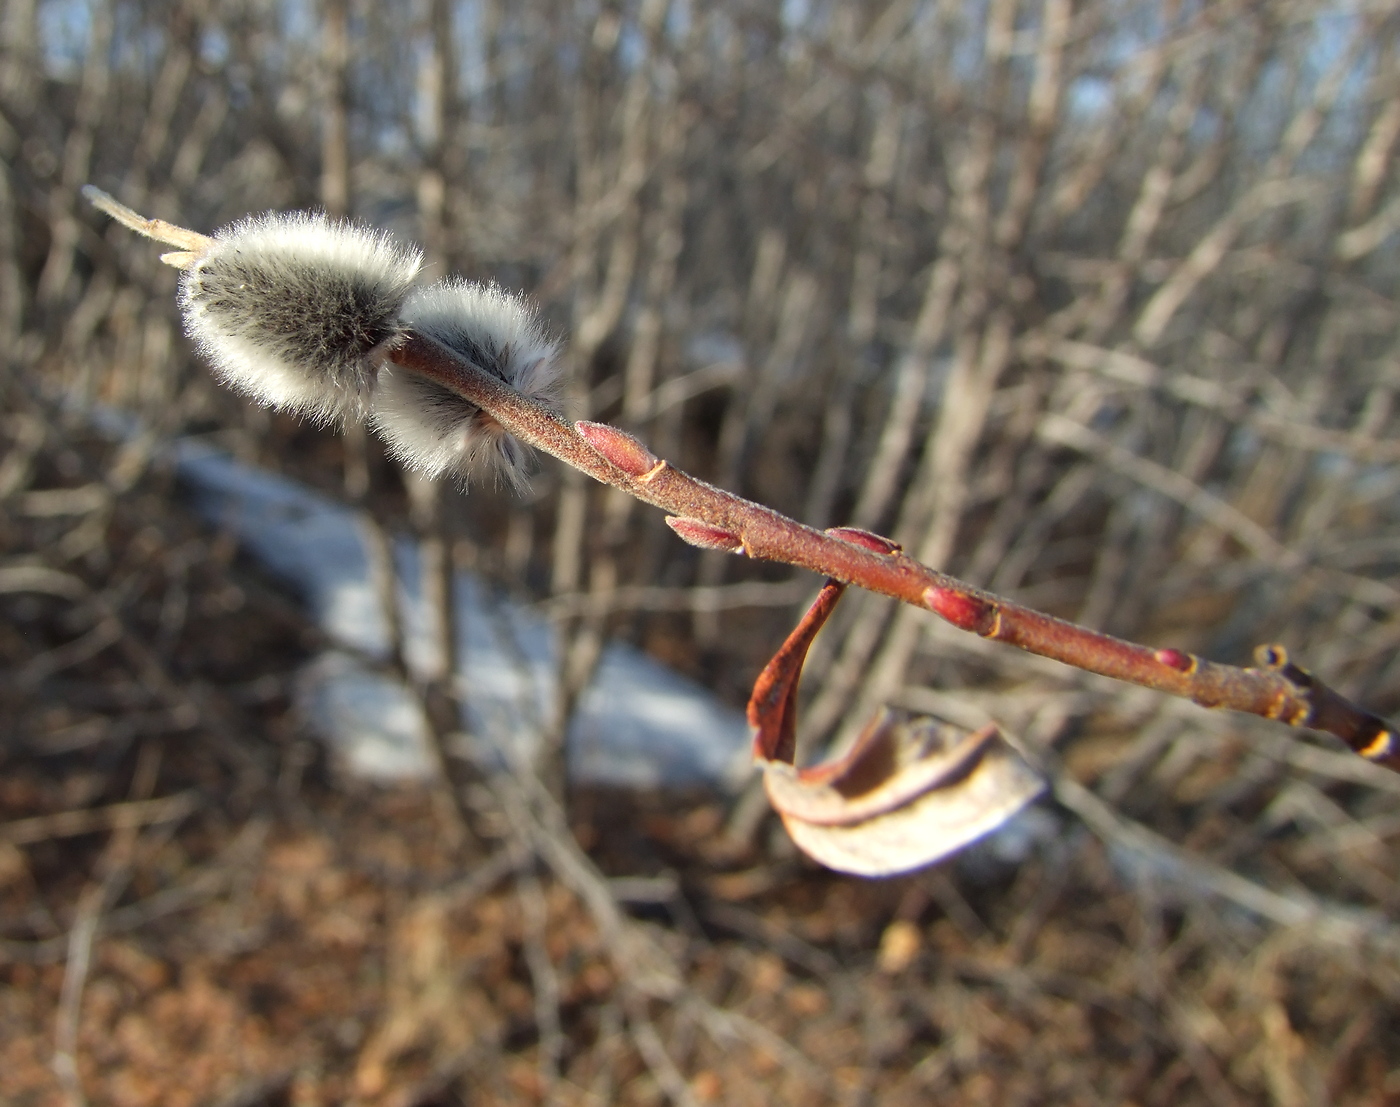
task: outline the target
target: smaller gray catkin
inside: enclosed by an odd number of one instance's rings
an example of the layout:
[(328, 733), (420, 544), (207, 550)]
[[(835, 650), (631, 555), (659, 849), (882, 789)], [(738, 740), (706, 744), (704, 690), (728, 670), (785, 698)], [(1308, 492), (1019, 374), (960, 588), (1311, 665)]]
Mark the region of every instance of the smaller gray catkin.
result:
[[(550, 339), (526, 300), (497, 286), (451, 279), (414, 293), (405, 303), (401, 317), (404, 326), (432, 339), (531, 398), (558, 411), (560, 374), (557, 344)], [(526, 449), (480, 408), (433, 381), (390, 364), (381, 371), (374, 396), (372, 423), (398, 461), (431, 477), (449, 473), (463, 480), (473, 472), (494, 471), (519, 489), (525, 483)]]

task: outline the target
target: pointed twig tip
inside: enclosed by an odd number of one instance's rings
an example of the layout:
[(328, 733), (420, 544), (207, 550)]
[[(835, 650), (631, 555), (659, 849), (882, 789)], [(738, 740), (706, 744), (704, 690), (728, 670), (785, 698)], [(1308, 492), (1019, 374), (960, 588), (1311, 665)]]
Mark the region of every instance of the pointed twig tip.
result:
[(109, 194), (93, 185), (87, 183), (80, 192), (93, 206), (129, 229), (153, 240), (180, 248), (178, 252), (161, 256), (161, 260), (178, 268), (188, 268), (197, 256), (203, 253), (213, 241), (211, 238), (160, 219), (148, 219), (118, 201)]

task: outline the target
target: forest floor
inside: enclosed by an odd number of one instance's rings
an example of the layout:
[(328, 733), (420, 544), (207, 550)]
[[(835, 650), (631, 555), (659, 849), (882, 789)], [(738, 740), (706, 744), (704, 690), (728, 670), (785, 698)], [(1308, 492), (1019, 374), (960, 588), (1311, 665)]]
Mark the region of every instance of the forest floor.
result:
[[(1042, 809), (1055, 834), (1017, 865), (983, 851), (898, 880), (860, 881), (825, 872), (794, 855), (777, 828), (736, 845), (718, 795), (578, 791), (564, 832), (518, 783), (484, 778), (459, 782), (467, 834), (454, 834), (431, 787), (348, 781), (308, 735), (295, 707), (294, 673), (320, 642), (293, 602), (184, 511), (157, 466), (118, 495), (72, 494), (73, 510), (24, 492), (0, 518), (6, 554), (0, 596), (0, 1102), (10, 1105), (200, 1105), (644, 1103), (961, 1104), (1044, 1103), (1237, 1104), (1400, 1103), (1400, 998), (1393, 951), (1330, 940), (1315, 927), (1273, 927), (1209, 899), (1176, 896), (1169, 881), (1127, 880), (1111, 848), (1052, 803)], [(31, 457), (34, 487), (109, 488), (122, 457), (81, 438)], [(1183, 839), (1205, 849), (1225, 832), (1204, 802)]]

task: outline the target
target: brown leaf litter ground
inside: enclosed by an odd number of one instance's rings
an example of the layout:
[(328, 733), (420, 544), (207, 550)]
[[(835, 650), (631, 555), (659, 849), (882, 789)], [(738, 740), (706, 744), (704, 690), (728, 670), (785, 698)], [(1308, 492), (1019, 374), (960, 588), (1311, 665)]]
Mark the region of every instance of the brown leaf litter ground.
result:
[[(1112, 850), (1059, 808), (1044, 808), (1057, 832), (1019, 865), (983, 852), (906, 878), (870, 883), (822, 872), (793, 856), (777, 831), (753, 847), (730, 843), (718, 796), (585, 792), (573, 798), (572, 835), (609, 881), (560, 878), (566, 867), (528, 843), (487, 781), (463, 789), (472, 837), (453, 846), (425, 789), (372, 787), (342, 779), (309, 738), (292, 705), (291, 675), (318, 643), (291, 603), (239, 559), (231, 543), (184, 516), (158, 469), (113, 491), (120, 460), (101, 443), (32, 449), (30, 490), (88, 489), (89, 502), (12, 498), (0, 518), (6, 567), (44, 568), (56, 575), (0, 592), (0, 1102), (21, 1107), (67, 1104), (158, 1105), (702, 1104), (1400, 1103), (1400, 982), (1394, 949), (1332, 942), (1310, 927), (1281, 928), (1148, 877), (1129, 884)], [(1284, 883), (1318, 870), (1345, 869), (1391, 905), (1396, 871), (1387, 843), (1357, 846), (1344, 865), (1280, 834), (1250, 869)], [(1234, 817), (1217, 799), (1230, 764), (1213, 781), (1182, 781), (1173, 836), (1196, 851), (1227, 851)], [(1090, 736), (1067, 761), (1085, 784), (1098, 778)], [(602, 888), (624, 909), (618, 923), (590, 895)]]

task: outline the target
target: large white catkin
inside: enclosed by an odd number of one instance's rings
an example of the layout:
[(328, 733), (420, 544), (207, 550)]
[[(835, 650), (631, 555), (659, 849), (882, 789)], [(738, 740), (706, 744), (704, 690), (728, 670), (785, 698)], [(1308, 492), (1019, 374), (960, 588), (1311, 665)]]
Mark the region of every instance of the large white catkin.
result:
[[(400, 320), (417, 333), (433, 339), (528, 396), (557, 410), (559, 381), (558, 351), (526, 300), (497, 286), (451, 279), (413, 293), (404, 305)], [(398, 460), (430, 477), (449, 473), (463, 480), (473, 472), (493, 469), (518, 489), (525, 483), (526, 453), (523, 446), (480, 408), (434, 382), (391, 364), (381, 368), (374, 395), (372, 422)]]
[(231, 386), (275, 408), (302, 413), (322, 422), (365, 416), (381, 358), (403, 334), (398, 316), (421, 264), (421, 253), (395, 244), (387, 235), (309, 213), (269, 213), (245, 219), (219, 231), (181, 279), (180, 300), (188, 332), (221, 378)]

